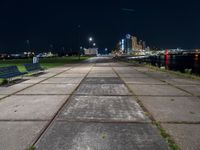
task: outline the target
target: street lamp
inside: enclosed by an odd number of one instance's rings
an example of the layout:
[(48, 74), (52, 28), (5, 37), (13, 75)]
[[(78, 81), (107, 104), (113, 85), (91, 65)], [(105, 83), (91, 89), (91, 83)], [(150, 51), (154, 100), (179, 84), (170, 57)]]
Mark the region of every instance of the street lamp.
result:
[(96, 45), (96, 43), (93, 43), (94, 48)]
[(89, 42), (92, 42), (93, 40), (93, 38), (91, 36), (89, 39)]
[(79, 54), (79, 59), (80, 61), (80, 56), (82, 52), (83, 47), (81, 46), (80, 45)]
[(89, 37), (89, 49), (91, 44), (91, 43), (93, 40), (93, 38), (91, 37)]

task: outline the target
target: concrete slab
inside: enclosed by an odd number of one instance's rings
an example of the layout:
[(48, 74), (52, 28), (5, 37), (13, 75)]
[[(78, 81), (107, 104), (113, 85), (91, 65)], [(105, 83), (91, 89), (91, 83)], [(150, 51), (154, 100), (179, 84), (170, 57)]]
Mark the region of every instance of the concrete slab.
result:
[(36, 77), (32, 77), (32, 78), (23, 82), (23, 84), (33, 84), (41, 82), (43, 80), (45, 80), (45, 78)]
[(125, 65), (120, 62), (121, 63), (114, 62), (112, 62), (109, 64), (115, 67), (120, 67)]
[(124, 84), (81, 84), (80, 86), (75, 93), (75, 94), (86, 95), (94, 95), (92, 96), (99, 95), (103, 95), (101, 96), (110, 95), (132, 95)]
[(0, 95), (8, 95), (14, 93), (23, 89), (32, 85), (33, 84), (26, 84), (18, 83), (20, 84), (16, 84), (9, 86), (5, 85), (7, 86), (0, 86)]
[(0, 120), (46, 120), (50, 120), (62, 105), (66, 100), (67, 100), (68, 96), (10, 96), (0, 101)]
[(127, 124), (121, 123), (123, 124), (117, 123), (90, 123), (68, 122), (55, 122), (45, 134), (38, 142), (36, 145), (37, 150), (55, 149), (82, 150), (90, 149), (93, 150), (151, 150), (168, 150), (168, 147), (164, 140), (161, 138), (156, 128), (149, 124)]
[(121, 63), (121, 67), (115, 67), (113, 68), (117, 71), (121, 70), (125, 71), (124, 70), (128, 71), (133, 70), (131, 71), (135, 71), (134, 67), (126, 66), (128, 65), (124, 64), (122, 65)]
[(198, 98), (194, 97), (139, 97), (140, 101), (141, 100), (145, 107), (154, 117), (157, 121), (164, 122), (200, 122), (200, 101)]
[(71, 70), (69, 70), (63, 73), (77, 74), (86, 74), (91, 70), (89, 69), (79, 69), (81, 68), (77, 69), (73, 70), (75, 69)]
[(146, 96), (144, 95), (149, 96), (188, 96), (191, 95), (174, 87), (169, 85), (144, 85), (128, 84), (129, 88), (137, 95)]
[(173, 76), (167, 73), (163, 72), (158, 72), (154, 71), (152, 72), (145, 72), (145, 74), (151, 77), (161, 79), (168, 79), (173, 77)]
[(70, 77), (85, 77), (87, 75), (85, 74), (79, 74), (67, 73), (64, 73), (60, 74), (54, 77), (59, 77), (63, 78)]
[(121, 69), (119, 70), (114, 70), (119, 74), (141, 74), (141, 73), (137, 71), (132, 69), (133, 70), (127, 69), (129, 70), (123, 69), (125, 70)]
[(138, 71), (143, 72), (147, 72), (152, 71), (152, 70), (146, 67), (134, 67), (134, 69), (136, 69)]
[(196, 96), (200, 96), (200, 86), (194, 85), (176, 85), (180, 88), (183, 89)]
[(200, 80), (189, 79), (185, 78), (172, 78), (170, 79), (166, 79), (165, 81), (171, 84), (176, 85), (200, 85)]
[(70, 67), (54, 67), (56, 68), (51, 68), (46, 71), (50, 72), (60, 72), (70, 69)]
[(89, 73), (87, 77), (117, 77), (117, 75), (113, 73), (114, 74), (97, 74), (99, 73), (95, 74)]
[(200, 146), (200, 128), (200, 124), (162, 124), (162, 125), (165, 129), (172, 137), (182, 150), (199, 150)]
[(71, 94), (75, 89), (78, 85), (79, 84), (38, 84), (34, 86), (24, 90), (16, 94), (37, 94), (35, 95), (40, 94), (52, 94), (56, 95), (63, 94)]
[(55, 77), (51, 78), (41, 83), (46, 83), (53, 84), (57, 83), (64, 84), (69, 83), (74, 84), (78, 84), (82, 81), (83, 77), (77, 77), (71, 78), (73, 77), (69, 78), (58, 78)]
[(65, 70), (54, 69), (56, 68), (52, 69), (45, 70), (45, 72), (43, 72), (44, 74), (48, 73), (49, 74), (57, 74), (63, 72)]
[(8, 95), (0, 95), (0, 99), (7, 96)]
[(71, 68), (70, 71), (89, 71), (91, 68), (91, 66), (87, 66), (89, 65), (86, 66), (82, 66)]
[(107, 63), (97, 63), (96, 62), (95, 67), (109, 67), (111, 66)]
[(123, 84), (123, 82), (120, 78), (114, 77), (95, 77), (91, 78), (93, 77), (87, 77), (89, 78), (85, 78), (82, 83), (85, 84)]
[(128, 74), (122, 73), (124, 74), (119, 74), (120, 77), (125, 78), (123, 77), (128, 77), (141, 78), (150, 78), (146, 75), (141, 73), (142, 74)]
[(115, 74), (115, 72), (111, 70), (94, 70), (90, 71), (90, 74)]
[(39, 134), (46, 124), (48, 122), (42, 122), (36, 121), (38, 122), (32, 122), (28, 121), (24, 122), (20, 121), (21, 122), (2, 122), (1, 120), (0, 125), (0, 149), (3, 150), (23, 150), (29, 148), (35, 138), (36, 138), (37, 134)]
[(49, 72), (48, 72), (44, 74), (37, 77), (46, 78), (47, 78), (55, 76), (55, 75), (59, 73), (55, 72), (57, 73)]
[(78, 68), (77, 66), (69, 70), (76, 70), (74, 71), (79, 70), (84, 70), (82, 71), (86, 70), (90, 70), (91, 68), (91, 66), (87, 64), (85, 65), (78, 65)]
[(121, 78), (123, 79), (125, 83), (129, 83), (140, 84), (166, 84), (168, 83), (164, 82), (151, 78)]
[(58, 118), (60, 119), (69, 120), (89, 120), (110, 121), (124, 121), (143, 122), (148, 122), (150, 121), (144, 113), (134, 98), (135, 97), (125, 96), (121, 96), (123, 97), (117, 96), (73, 96), (70, 101), (70, 103), (66, 106), (64, 108), (61, 112)]
[(100, 71), (98, 70), (103, 71), (113, 71), (111, 67), (94, 67), (93, 66), (92, 71)]

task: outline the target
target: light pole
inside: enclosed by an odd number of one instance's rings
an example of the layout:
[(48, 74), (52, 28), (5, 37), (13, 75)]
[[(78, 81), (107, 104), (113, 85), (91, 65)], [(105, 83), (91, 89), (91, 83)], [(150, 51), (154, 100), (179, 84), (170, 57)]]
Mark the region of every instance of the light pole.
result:
[(91, 37), (89, 37), (89, 49), (91, 44), (91, 43), (93, 40), (93, 38)]
[[(78, 40), (81, 44), (81, 25), (78, 25)], [(80, 55), (81, 51), (81, 46), (79, 45), (80, 46), (78, 50), (78, 58), (80, 61), (80, 57), (81, 53)]]
[(80, 61), (80, 57), (82, 52), (83, 47), (81, 46), (80, 45), (79, 52), (79, 59)]
[(26, 40), (27, 48), (28, 51), (31, 51), (30, 42), (30, 40)]

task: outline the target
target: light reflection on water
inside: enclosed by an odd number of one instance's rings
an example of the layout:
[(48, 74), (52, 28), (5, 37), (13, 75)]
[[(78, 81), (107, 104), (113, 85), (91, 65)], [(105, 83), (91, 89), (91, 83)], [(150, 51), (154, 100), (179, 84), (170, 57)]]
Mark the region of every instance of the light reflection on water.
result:
[(200, 61), (199, 51), (197, 50), (195, 50), (194, 54), (188, 55), (190, 56), (178, 55), (170, 55), (167, 49), (165, 52), (165, 55), (156, 56), (150, 57), (150, 63), (155, 66), (161, 67), (165, 67), (166, 69), (178, 71), (183, 72), (192, 73), (200, 75)]

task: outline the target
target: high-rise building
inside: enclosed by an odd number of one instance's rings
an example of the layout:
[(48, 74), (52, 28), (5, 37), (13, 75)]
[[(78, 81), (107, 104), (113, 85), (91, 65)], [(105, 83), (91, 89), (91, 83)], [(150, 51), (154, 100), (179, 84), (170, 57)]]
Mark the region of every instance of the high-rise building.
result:
[(140, 40), (138, 44), (138, 49), (141, 50), (142, 50), (142, 40)]
[(125, 40), (123, 38), (121, 41), (121, 49), (124, 53), (125, 47)]
[(146, 50), (147, 49), (146, 42), (141, 40), (139, 42), (136, 36), (132, 36), (129, 34), (127, 34), (124, 39), (120, 40), (119, 45), (119, 49), (120, 49), (122, 53), (127, 54), (129, 54), (137, 52), (142, 50)]
[(138, 47), (137, 38), (138, 37), (133, 36), (131, 37), (132, 41), (132, 48), (133, 52), (135, 49), (136, 51)]
[(126, 54), (130, 54), (132, 51), (132, 42), (131, 35), (129, 34), (126, 35), (125, 44), (125, 51), (124, 51)]
[(142, 43), (142, 49), (145, 50), (146, 48), (146, 42), (144, 40)]

